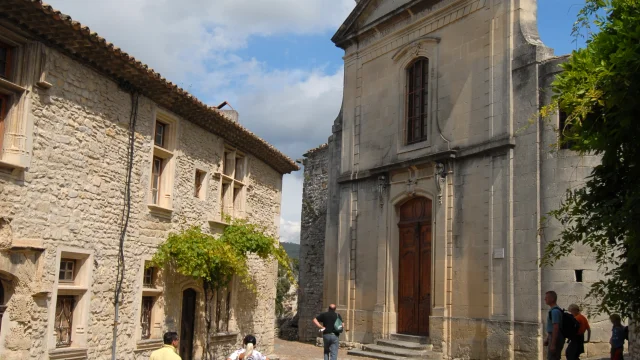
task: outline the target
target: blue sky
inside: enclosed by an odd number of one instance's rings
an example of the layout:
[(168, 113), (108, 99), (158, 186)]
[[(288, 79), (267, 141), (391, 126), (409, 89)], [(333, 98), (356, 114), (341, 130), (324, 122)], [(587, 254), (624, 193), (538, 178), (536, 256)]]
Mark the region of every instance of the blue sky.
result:
[[(97, 2), (82, 0), (50, 0), (51, 5), (82, 23), (206, 102), (213, 105), (228, 100), (240, 113), (240, 122), (294, 159), (300, 158), (304, 151), (325, 142), (330, 133), (331, 126), (339, 110), (342, 97), (342, 51), (331, 43), (330, 38), (355, 5), (355, 0), (193, 0), (183, 2), (168, 0), (114, 0)], [(579, 0), (538, 0), (538, 26), (542, 41), (559, 55), (570, 53), (576, 46), (570, 34), (577, 13), (584, 2)], [(298, 172), (284, 177), (281, 228), (281, 240), (299, 242), (302, 174)]]

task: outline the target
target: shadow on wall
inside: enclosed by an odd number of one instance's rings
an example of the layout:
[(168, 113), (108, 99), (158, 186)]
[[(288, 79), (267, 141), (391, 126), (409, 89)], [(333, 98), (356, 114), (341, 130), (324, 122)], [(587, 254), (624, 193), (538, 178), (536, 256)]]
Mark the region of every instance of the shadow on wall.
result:
[[(239, 288), (237, 294), (238, 297), (234, 303), (233, 309), (235, 314), (236, 322), (239, 333), (243, 337), (248, 334), (256, 334), (256, 327), (273, 326), (273, 324), (267, 324), (259, 319), (255, 319), (256, 310), (258, 305), (258, 294), (249, 289), (240, 283), (239, 284)], [(259, 347), (261, 340), (259, 335), (256, 335)]]
[(472, 342), (471, 347), (471, 353), (472, 359), (488, 359), (487, 344), (487, 330), (485, 324), (477, 322), (475, 326), (475, 331)]

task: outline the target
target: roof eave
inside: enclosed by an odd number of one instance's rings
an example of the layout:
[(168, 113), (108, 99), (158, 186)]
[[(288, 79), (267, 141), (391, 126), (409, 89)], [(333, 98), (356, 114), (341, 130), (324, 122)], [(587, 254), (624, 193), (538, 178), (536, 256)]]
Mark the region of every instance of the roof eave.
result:
[(287, 174), (300, 169), (293, 161), (270, 144), (239, 124), (229, 119), (214, 107), (208, 106), (186, 91), (164, 78), (158, 73), (98, 35), (87, 27), (38, 0), (4, 0), (5, 7), (2, 7), (3, 19), (31, 35), (40, 41), (119, 83), (128, 82), (143, 95), (161, 106), (221, 137), (226, 141), (263, 161), (281, 174)]

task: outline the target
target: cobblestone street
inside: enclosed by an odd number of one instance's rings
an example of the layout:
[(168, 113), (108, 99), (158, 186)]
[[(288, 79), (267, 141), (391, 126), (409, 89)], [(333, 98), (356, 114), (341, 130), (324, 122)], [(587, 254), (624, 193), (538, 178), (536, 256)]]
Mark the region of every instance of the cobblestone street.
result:
[[(310, 360), (323, 360), (323, 349), (311, 343), (306, 343), (276, 339), (274, 346), (274, 354), (281, 360), (291, 360), (295, 359)], [(349, 356), (348, 357), (346, 348), (340, 348), (338, 358), (340, 360), (350, 359), (357, 360), (366, 360), (372, 358)]]

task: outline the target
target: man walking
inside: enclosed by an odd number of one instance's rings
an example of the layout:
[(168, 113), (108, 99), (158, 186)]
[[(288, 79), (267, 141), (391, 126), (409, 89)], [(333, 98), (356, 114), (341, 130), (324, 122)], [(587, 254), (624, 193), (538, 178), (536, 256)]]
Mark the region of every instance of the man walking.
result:
[(334, 327), (337, 319), (340, 319), (340, 324), (342, 320), (341, 316), (336, 311), (336, 304), (331, 304), (327, 312), (322, 313), (312, 320), (317, 327), (323, 332), (324, 356), (324, 360), (337, 360), (339, 343), (339, 335), (342, 329), (335, 329)]
[[(574, 316), (576, 320), (580, 325), (575, 338), (571, 339), (567, 347), (566, 354), (567, 360), (580, 360), (580, 354), (584, 353), (584, 343), (590, 341), (591, 336), (591, 332), (590, 325), (587, 319), (581, 313), (579, 306), (575, 304), (570, 304), (567, 310)], [(584, 336), (585, 332), (588, 332), (587, 340), (585, 341)]]
[(543, 345), (548, 346), (548, 353), (547, 360), (560, 360), (565, 340), (562, 334), (561, 329), (563, 311), (557, 304), (557, 294), (553, 291), (548, 291), (545, 295), (545, 302), (550, 308), (547, 319), (546, 327), (547, 337)]
[(153, 352), (150, 357), (150, 360), (181, 360), (181, 357), (177, 353), (177, 349), (179, 341), (178, 334), (175, 332), (168, 332), (164, 334), (163, 339), (164, 343), (163, 347)]

